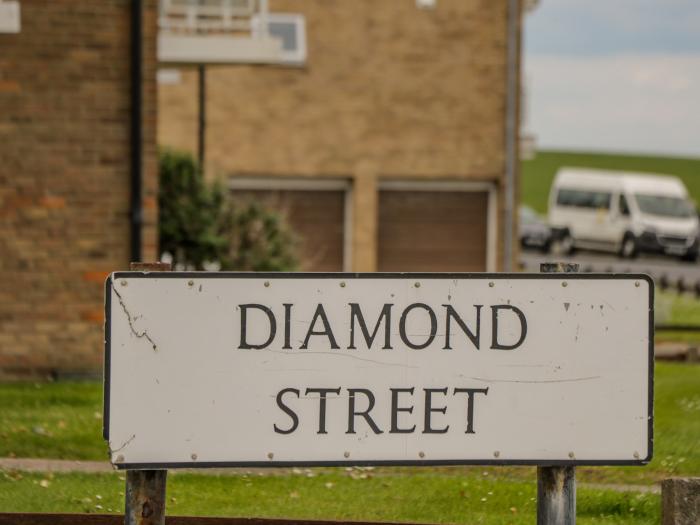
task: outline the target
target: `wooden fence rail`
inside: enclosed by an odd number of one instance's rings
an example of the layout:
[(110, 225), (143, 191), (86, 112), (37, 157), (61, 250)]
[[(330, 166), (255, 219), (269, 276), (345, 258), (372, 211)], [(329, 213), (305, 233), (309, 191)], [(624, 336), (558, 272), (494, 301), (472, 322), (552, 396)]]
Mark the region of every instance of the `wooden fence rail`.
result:
[[(21, 513), (0, 513), (0, 525), (124, 525), (124, 516), (115, 514), (67, 514)], [(399, 525), (391, 523), (348, 521), (299, 520), (287, 519), (239, 518), (180, 516), (166, 516), (165, 521), (166, 525)], [(411, 525), (403, 523), (401, 525)]]

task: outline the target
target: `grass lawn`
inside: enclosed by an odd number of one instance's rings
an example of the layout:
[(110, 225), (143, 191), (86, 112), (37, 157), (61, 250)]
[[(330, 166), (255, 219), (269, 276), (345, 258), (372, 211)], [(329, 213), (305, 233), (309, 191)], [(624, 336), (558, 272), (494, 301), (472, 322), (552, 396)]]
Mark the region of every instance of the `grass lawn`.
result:
[(657, 289), (655, 292), (655, 317), (657, 323), (670, 324), (681, 324), (700, 325), (700, 301), (695, 296), (687, 294), (681, 294), (671, 291), (661, 291)]
[(521, 202), (530, 206), (541, 214), (547, 213), (547, 201), (552, 180), (558, 169), (563, 166), (594, 168), (667, 174), (678, 176), (683, 180), (696, 204), (700, 204), (700, 159), (694, 159), (667, 157), (652, 157), (648, 156), (548, 151), (539, 151), (534, 159), (522, 162), (521, 197)]
[[(101, 437), (101, 385), (94, 383), (68, 383), (34, 383), (0, 384), (0, 457), (12, 456), (46, 458), (107, 460), (107, 448)], [(673, 475), (700, 475), (700, 365), (662, 363), (656, 366), (655, 433), (655, 453), (653, 461), (647, 467), (627, 467), (579, 468), (579, 479), (584, 481), (650, 484)], [(534, 479), (534, 469), (525, 467), (501, 468), (464, 468), (457, 472), (464, 474), (487, 472), (492, 476), (502, 472), (513, 478), (528, 480)], [(418, 474), (425, 470), (411, 469)], [(392, 469), (381, 469), (392, 474)], [(455, 475), (451, 469), (447, 474)]]
[(16, 456), (42, 458), (108, 460), (107, 447), (102, 438), (102, 385), (95, 382), (58, 382), (54, 383), (16, 383), (0, 384), (0, 457)]
[[(167, 510), (168, 514), (271, 517), (318, 519), (397, 521), (435, 523), (534, 524), (536, 513), (536, 486), (534, 481), (515, 481), (477, 472), (455, 476), (445, 476), (425, 470), (407, 475), (359, 470), (348, 471), (336, 469), (330, 471), (300, 471), (296, 474), (280, 476), (267, 475), (217, 476), (177, 473), (168, 477)], [(0, 474), (0, 509), (7, 511), (60, 512), (123, 512), (124, 477), (120, 474), (67, 474), (50, 477), (15, 473)], [(660, 517), (660, 499), (658, 495), (579, 488), (577, 496), (578, 524), (658, 524)]]
[[(657, 289), (655, 293), (655, 320), (657, 325), (663, 324), (678, 325), (700, 325), (700, 301), (694, 296), (687, 294), (679, 294), (675, 292), (669, 291), (664, 292)], [(679, 342), (696, 343), (700, 342), (700, 332), (666, 331), (661, 332), (657, 331), (655, 338), (657, 342)]]

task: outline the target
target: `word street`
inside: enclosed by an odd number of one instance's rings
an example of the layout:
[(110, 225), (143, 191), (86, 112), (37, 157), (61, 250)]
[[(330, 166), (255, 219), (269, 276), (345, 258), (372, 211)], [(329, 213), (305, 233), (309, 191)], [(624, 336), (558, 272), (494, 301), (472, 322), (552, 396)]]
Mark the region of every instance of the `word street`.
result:
[[(462, 407), (465, 423), (463, 433), (474, 434), (474, 412), (475, 398), (477, 394), (488, 395), (489, 388), (422, 388), (423, 406), (421, 421), (422, 427), (418, 430), (416, 424), (404, 423), (400, 424), (399, 417), (403, 414), (413, 415), (415, 387), (403, 388), (390, 388), (390, 419), (381, 428), (371, 413), (375, 406), (375, 395), (371, 390), (362, 388), (338, 388), (306, 388), (303, 392), (296, 388), (285, 388), (276, 395), (277, 406), (290, 418), (289, 426), (285, 427), (274, 424), (274, 432), (281, 434), (291, 434), (298, 429), (300, 422), (298, 415), (288, 402), (303, 395), (308, 396), (318, 394), (319, 402), (316, 434), (328, 434), (326, 422), (328, 395), (340, 396), (342, 390), (348, 394), (346, 434), (356, 434), (358, 421), (364, 423), (375, 435), (387, 432), (391, 434), (411, 434), (415, 432), (426, 434), (446, 434), (450, 429), (450, 425), (436, 421), (436, 414), (446, 414), (448, 396), (462, 396), (462, 406), (466, 399), (466, 406)], [(364, 409), (358, 409), (359, 404), (363, 404)]]

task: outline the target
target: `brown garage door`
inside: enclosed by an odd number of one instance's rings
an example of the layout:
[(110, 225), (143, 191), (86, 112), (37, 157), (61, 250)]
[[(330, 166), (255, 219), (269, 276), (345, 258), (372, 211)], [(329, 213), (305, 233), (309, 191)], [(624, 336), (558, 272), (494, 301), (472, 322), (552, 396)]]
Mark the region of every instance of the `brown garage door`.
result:
[(409, 191), (383, 190), (379, 196), (378, 255), (378, 271), (388, 271), (465, 272), (486, 270), (487, 220), (488, 194), (484, 192)]
[(327, 190), (233, 190), (232, 195), (234, 202), (247, 202), (255, 200), (265, 206), (279, 211), (286, 217), (288, 225), (300, 240), (299, 253), (302, 271), (322, 271), (326, 272), (343, 271), (344, 224), (344, 204), (345, 196), (343, 191)]

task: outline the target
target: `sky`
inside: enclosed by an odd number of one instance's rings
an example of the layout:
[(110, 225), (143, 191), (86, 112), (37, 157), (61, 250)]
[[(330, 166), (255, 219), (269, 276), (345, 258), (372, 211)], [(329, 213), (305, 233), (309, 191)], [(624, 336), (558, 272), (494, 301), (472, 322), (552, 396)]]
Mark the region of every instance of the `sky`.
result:
[(541, 0), (536, 9), (526, 16), (524, 42), (525, 131), (535, 133), (538, 149), (622, 152), (700, 157), (700, 0)]

